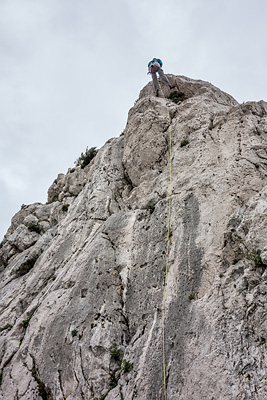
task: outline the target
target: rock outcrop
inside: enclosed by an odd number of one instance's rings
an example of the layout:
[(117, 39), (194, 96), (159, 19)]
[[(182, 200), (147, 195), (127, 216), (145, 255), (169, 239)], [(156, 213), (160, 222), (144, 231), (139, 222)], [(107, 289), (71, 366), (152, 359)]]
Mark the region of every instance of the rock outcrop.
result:
[(1, 270), (0, 301), (0, 400), (31, 399), (105, 400), (164, 399), (162, 331), (162, 306), (165, 274), (168, 219), (170, 155), (169, 136), (171, 132), (171, 163), (172, 171), (169, 263), (166, 288), (165, 321), (166, 386), (168, 400), (225, 400), (266, 399), (266, 353), (267, 177), (266, 139), (267, 135), (267, 103), (263, 101), (238, 104), (232, 97), (206, 82), (170, 75), (169, 79), (179, 87), (179, 93), (169, 98), (176, 91), (163, 87), (164, 96), (154, 97), (151, 82), (141, 92), (139, 98), (129, 112), (127, 125), (122, 135), (107, 142), (84, 169), (79, 166), (65, 174), (60, 174), (49, 190), (48, 203), (23, 206), (14, 217), (0, 249)]

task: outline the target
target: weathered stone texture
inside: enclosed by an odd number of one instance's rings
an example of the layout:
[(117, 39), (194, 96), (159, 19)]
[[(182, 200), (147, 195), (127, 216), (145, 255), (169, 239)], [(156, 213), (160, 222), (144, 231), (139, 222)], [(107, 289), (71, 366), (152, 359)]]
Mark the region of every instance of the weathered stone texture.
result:
[(1, 400), (52, 399), (158, 400), (164, 398), (162, 355), (162, 306), (167, 250), (170, 156), (170, 132), (171, 136), (171, 200), (170, 243), (167, 282), (165, 320), (165, 341), (167, 392), (167, 400), (247, 400), (266, 399), (266, 303), (267, 225), (266, 221), (267, 199), (266, 172), (267, 102), (250, 102), (240, 105), (230, 96), (208, 83), (170, 74), (170, 79), (186, 97), (179, 104), (168, 99), (171, 92), (165, 86), (159, 98), (154, 97), (151, 82), (140, 93), (140, 97), (130, 111), (124, 133), (118, 138), (110, 139), (84, 169), (78, 167), (58, 176), (48, 191), (48, 203), (24, 206), (14, 217), (0, 249), (0, 340)]

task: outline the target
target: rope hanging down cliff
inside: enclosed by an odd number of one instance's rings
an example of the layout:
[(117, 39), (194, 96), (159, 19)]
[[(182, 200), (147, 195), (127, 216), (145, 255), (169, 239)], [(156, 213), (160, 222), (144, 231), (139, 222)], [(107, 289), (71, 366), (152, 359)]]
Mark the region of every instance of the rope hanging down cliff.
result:
[[(167, 400), (166, 370), (165, 351), (165, 306), (166, 296), (167, 282), (167, 278), (169, 263), (170, 239), (170, 229), (171, 207), (171, 203), (172, 181), (172, 168), (171, 164), (172, 146), (171, 123), (171, 119), (169, 110), (166, 104), (167, 113), (168, 111), (169, 125), (169, 194), (168, 211), (167, 234), (167, 243), (166, 258), (166, 262), (164, 282), (164, 289), (162, 307), (162, 334), (163, 356), (163, 368), (164, 390), (164, 400)], [(166, 100), (162, 89), (159, 83), (160, 90), (165, 100)]]

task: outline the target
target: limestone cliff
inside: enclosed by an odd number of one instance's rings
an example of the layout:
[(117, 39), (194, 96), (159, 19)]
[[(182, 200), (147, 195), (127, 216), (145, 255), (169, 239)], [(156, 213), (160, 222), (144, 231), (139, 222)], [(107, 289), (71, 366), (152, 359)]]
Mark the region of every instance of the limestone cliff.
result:
[(238, 104), (232, 97), (206, 82), (170, 75), (169, 79), (179, 87), (179, 93), (164, 87), (164, 96), (154, 97), (151, 82), (141, 92), (139, 98), (129, 112), (126, 128), (121, 136), (109, 140), (85, 168), (79, 166), (65, 174), (60, 174), (49, 190), (48, 203), (23, 206), (14, 217), (0, 249), (1, 284), (0, 289), (0, 400), (31, 399), (105, 400), (164, 399), (162, 355), (162, 306), (166, 258), (166, 245), (169, 195), (169, 133), (172, 137), (171, 158), (172, 173), (169, 264), (166, 291), (165, 330), (167, 400), (224, 400), (267, 399), (266, 372), (266, 351), (267, 177), (266, 139), (267, 135), (267, 103), (263, 101)]

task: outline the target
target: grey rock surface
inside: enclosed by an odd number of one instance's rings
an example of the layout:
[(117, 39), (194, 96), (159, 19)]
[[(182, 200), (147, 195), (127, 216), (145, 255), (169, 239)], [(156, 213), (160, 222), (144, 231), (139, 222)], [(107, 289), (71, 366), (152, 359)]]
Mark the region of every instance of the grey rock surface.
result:
[(226, 400), (267, 399), (266, 370), (267, 185), (267, 159), (266, 148), (267, 126), (267, 103), (263, 101), (239, 104), (230, 96), (209, 83), (169, 74), (169, 80), (184, 94), (174, 101), (169, 98), (178, 91), (163, 87), (160, 98), (154, 96), (151, 82), (141, 90), (139, 98), (129, 112), (126, 128), (120, 137), (111, 139), (99, 150), (93, 160), (83, 169), (78, 166), (64, 174), (60, 174), (48, 190), (48, 203), (23, 206), (15, 216), (0, 248), (0, 383), (0, 400), (31, 399), (105, 400), (164, 399), (162, 307), (166, 262), (171, 159), (171, 197), (170, 236), (164, 325), (165, 329), (166, 383), (168, 400)]

